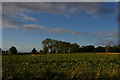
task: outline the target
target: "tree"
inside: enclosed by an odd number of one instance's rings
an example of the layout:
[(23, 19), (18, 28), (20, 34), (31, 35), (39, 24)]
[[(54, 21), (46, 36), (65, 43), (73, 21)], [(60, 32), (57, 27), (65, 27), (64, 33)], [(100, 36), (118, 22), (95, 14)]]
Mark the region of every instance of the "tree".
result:
[(43, 52), (44, 51), (40, 50), (40, 54), (43, 54)]
[(48, 49), (45, 45), (43, 48), (43, 52), (45, 55), (48, 51)]
[(63, 42), (62, 41), (58, 41), (57, 47), (58, 45), (57, 50), (57, 52), (60, 53), (64, 52), (63, 51)]
[(87, 47), (86, 45), (87, 51), (88, 52), (94, 52), (95, 51), (95, 47), (92, 45), (88, 45)]
[(80, 50), (78, 51), (82, 52), (86, 52), (86, 46), (81, 46)]
[[(70, 42), (66, 42), (64, 43), (64, 51), (66, 53), (70, 52), (71, 43)], [(76, 43), (75, 44), (77, 45)], [(80, 46), (78, 45), (78, 46)], [(76, 47), (76, 46), (75, 47)], [(77, 49), (77, 48), (76, 48)]]
[(58, 51), (59, 46), (58, 43), (59, 41), (58, 40), (54, 40), (53, 49), (53, 53), (59, 52)]
[(49, 38), (46, 38), (46, 39), (42, 41), (43, 47), (43, 48), (46, 54), (46, 50), (47, 52), (50, 51), (51, 51), (52, 54), (53, 46), (53, 40)]
[(118, 48), (115, 44), (112, 48), (112, 52), (118, 52)]
[(120, 52), (120, 44), (116, 47), (118, 48), (117, 52)]
[(2, 49), (2, 53), (8, 53), (8, 50), (4, 51)]
[(105, 48), (101, 46), (97, 46), (99, 47), (95, 48), (95, 52), (105, 52)]
[(89, 45), (87, 46), (83, 46), (79, 49), (82, 49), (79, 51), (86, 52), (94, 52), (95, 51), (95, 47), (93, 45)]
[(0, 55), (2, 53), (2, 49), (0, 47)]
[(37, 51), (34, 47), (33, 50), (31, 52), (32, 54), (36, 54), (37, 52)]
[(12, 54), (17, 54), (17, 50), (16, 47), (12, 46), (9, 50)]
[(71, 44), (70, 51), (71, 52), (79, 52), (79, 45), (75, 43), (73, 44)]

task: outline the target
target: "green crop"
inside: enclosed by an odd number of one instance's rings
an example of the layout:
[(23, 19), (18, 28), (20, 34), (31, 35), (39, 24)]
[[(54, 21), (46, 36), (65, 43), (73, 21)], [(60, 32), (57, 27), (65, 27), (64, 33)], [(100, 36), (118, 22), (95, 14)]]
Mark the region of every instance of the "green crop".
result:
[(2, 78), (5, 79), (11, 79), (16, 80), (14, 79), (27, 80), (33, 80), (37, 79), (44, 80), (81, 80), (95, 80), (93, 79), (117, 80), (119, 79), (120, 68), (119, 67), (120, 62), (119, 58), (120, 55), (116, 54), (107, 54), (107, 55), (103, 53), (98, 54), (88, 53), (69, 53), (65, 54), (45, 54), (27, 55), (3, 55), (2, 60)]

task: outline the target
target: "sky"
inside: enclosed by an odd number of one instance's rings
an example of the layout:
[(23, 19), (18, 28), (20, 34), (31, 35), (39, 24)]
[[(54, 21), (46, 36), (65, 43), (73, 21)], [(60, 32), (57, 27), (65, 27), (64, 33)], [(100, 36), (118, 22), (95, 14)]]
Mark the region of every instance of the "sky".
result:
[(2, 4), (1, 6), (2, 3), (0, 1), (0, 48), (2, 48)]
[(111, 41), (113, 45), (114, 44), (117, 44), (118, 32), (118, 19), (117, 21), (118, 11), (117, 2), (67, 2), (3, 2), (2, 5), (2, 49), (4, 50), (8, 50), (11, 46), (15, 46), (20, 52), (30, 51), (34, 48), (36, 48), (39, 52), (41, 48), (42, 50), (42, 41), (47, 38), (51, 38), (52, 39), (65, 41), (78, 44), (81, 46), (90, 45), (99, 46), (103, 46), (107, 45), (107, 43)]
[(120, 0), (0, 0), (3, 2), (118, 2)]

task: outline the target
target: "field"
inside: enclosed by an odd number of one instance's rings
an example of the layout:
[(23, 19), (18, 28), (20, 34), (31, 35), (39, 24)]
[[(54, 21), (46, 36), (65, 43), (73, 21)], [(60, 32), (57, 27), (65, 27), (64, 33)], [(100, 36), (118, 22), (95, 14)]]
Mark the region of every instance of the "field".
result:
[(43, 80), (99, 80), (119, 80), (120, 69), (119, 66), (120, 62), (119, 57), (120, 59), (120, 54), (114, 54), (94, 53), (68, 53), (64, 54), (42, 54), (18, 55), (3, 55), (2, 60), (2, 75), (3, 79), (7, 79), (19, 80), (17, 79), (24, 80), (36, 80), (34, 79)]

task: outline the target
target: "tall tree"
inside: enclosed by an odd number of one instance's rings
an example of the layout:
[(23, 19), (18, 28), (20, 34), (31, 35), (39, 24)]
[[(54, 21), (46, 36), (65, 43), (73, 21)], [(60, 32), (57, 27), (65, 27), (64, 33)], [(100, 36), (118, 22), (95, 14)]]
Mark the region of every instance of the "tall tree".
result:
[(49, 38), (45, 38), (47, 39), (43, 40), (43, 42), (42, 42), (44, 50), (48, 49), (48, 52), (49, 50), (52, 54), (53, 50), (54, 40), (53, 40)]
[(17, 54), (17, 50), (16, 47), (12, 46), (9, 50), (12, 54)]
[(73, 43), (72, 45), (71, 43), (70, 52), (79, 52), (79, 45), (75, 43)]
[(43, 48), (43, 52), (45, 55), (48, 51), (48, 47), (44, 46)]

